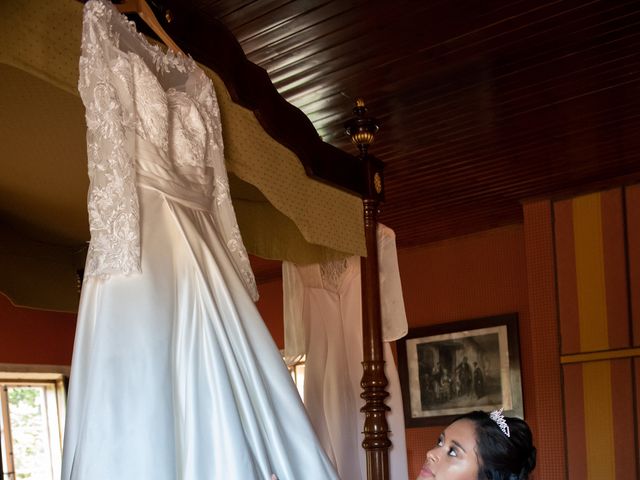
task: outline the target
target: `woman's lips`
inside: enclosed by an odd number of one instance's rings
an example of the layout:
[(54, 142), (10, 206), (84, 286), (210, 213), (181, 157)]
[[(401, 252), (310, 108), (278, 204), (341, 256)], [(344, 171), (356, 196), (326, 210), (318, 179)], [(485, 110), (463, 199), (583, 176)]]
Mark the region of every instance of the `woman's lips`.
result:
[(434, 476), (433, 472), (432, 472), (428, 466), (424, 465), (421, 470), (420, 474), (421, 478), (433, 478)]

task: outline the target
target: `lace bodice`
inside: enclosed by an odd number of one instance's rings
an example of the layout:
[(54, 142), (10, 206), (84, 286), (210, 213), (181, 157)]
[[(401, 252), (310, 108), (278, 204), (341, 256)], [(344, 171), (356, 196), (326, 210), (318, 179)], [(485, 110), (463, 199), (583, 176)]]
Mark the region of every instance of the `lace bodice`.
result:
[(227, 248), (246, 287), (255, 300), (257, 296), (256, 284), (240, 234), (229, 193), (218, 104), (212, 82), (190, 57), (163, 51), (135, 30), (134, 26), (106, 0), (90, 0), (85, 4), (80, 65), (79, 90), (86, 109), (89, 179), (88, 211), (91, 236), (85, 274), (97, 276), (140, 272), (140, 216), (137, 192), (137, 184), (151, 185), (175, 197), (191, 201), (212, 212), (216, 227)]

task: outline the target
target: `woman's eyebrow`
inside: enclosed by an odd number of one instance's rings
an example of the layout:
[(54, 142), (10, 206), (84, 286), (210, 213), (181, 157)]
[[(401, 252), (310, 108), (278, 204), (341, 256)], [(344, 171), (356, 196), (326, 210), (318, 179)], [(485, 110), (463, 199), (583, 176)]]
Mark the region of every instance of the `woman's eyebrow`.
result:
[(460, 449), (465, 453), (466, 453), (466, 451), (459, 442), (453, 440), (450, 442), (456, 446), (456, 447)]

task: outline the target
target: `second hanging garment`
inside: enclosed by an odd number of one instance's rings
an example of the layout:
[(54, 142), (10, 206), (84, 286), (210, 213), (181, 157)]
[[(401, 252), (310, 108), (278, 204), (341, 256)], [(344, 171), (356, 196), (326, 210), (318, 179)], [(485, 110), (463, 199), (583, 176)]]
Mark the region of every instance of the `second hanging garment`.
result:
[[(304, 388), (305, 405), (322, 444), (335, 465), (342, 479), (367, 479), (365, 453), (362, 446), (364, 415), (359, 411), (365, 402), (360, 398), (363, 354), (360, 256), (320, 264), (298, 265), (283, 261), (284, 318), (285, 326), (285, 352), (287, 356), (306, 355)], [(389, 454), (390, 480), (406, 480), (408, 475), (403, 406), (398, 374), (389, 342), (399, 339), (407, 333), (407, 323), (400, 280), (394, 231), (380, 224), (377, 234), (385, 365), (389, 396), (386, 403), (391, 409), (387, 416), (392, 444)]]

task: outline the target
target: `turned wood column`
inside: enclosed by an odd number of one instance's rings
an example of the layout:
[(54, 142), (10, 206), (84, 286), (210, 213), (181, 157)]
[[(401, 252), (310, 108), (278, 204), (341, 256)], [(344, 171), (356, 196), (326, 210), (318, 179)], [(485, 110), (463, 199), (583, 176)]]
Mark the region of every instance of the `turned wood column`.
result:
[(367, 153), (368, 147), (373, 141), (379, 127), (376, 120), (365, 115), (367, 110), (362, 99), (357, 99), (353, 110), (355, 117), (345, 124), (346, 132), (359, 150), (359, 158), (362, 168), (360, 177), (362, 182), (360, 190), (363, 195), (364, 224), (367, 256), (361, 258), (363, 353), (363, 373), (361, 384), (363, 390), (360, 396), (366, 401), (361, 410), (365, 415), (363, 448), (366, 452), (367, 480), (389, 480), (388, 452), (391, 445), (388, 435), (388, 426), (385, 413), (390, 409), (384, 402), (388, 394), (386, 387), (388, 383), (384, 371), (382, 329), (377, 238), (377, 219), (380, 203), (384, 200), (383, 183), (383, 163)]
[(361, 411), (365, 413), (363, 448), (366, 450), (367, 480), (389, 480), (388, 452), (391, 443), (388, 437), (388, 426), (385, 413), (390, 409), (384, 402), (388, 394), (386, 387), (388, 383), (384, 371), (379, 279), (377, 240), (377, 215), (379, 203), (375, 198), (363, 199), (364, 207), (365, 231), (368, 256), (361, 259), (362, 282), (363, 374), (361, 385), (363, 389), (361, 396), (366, 402)]

